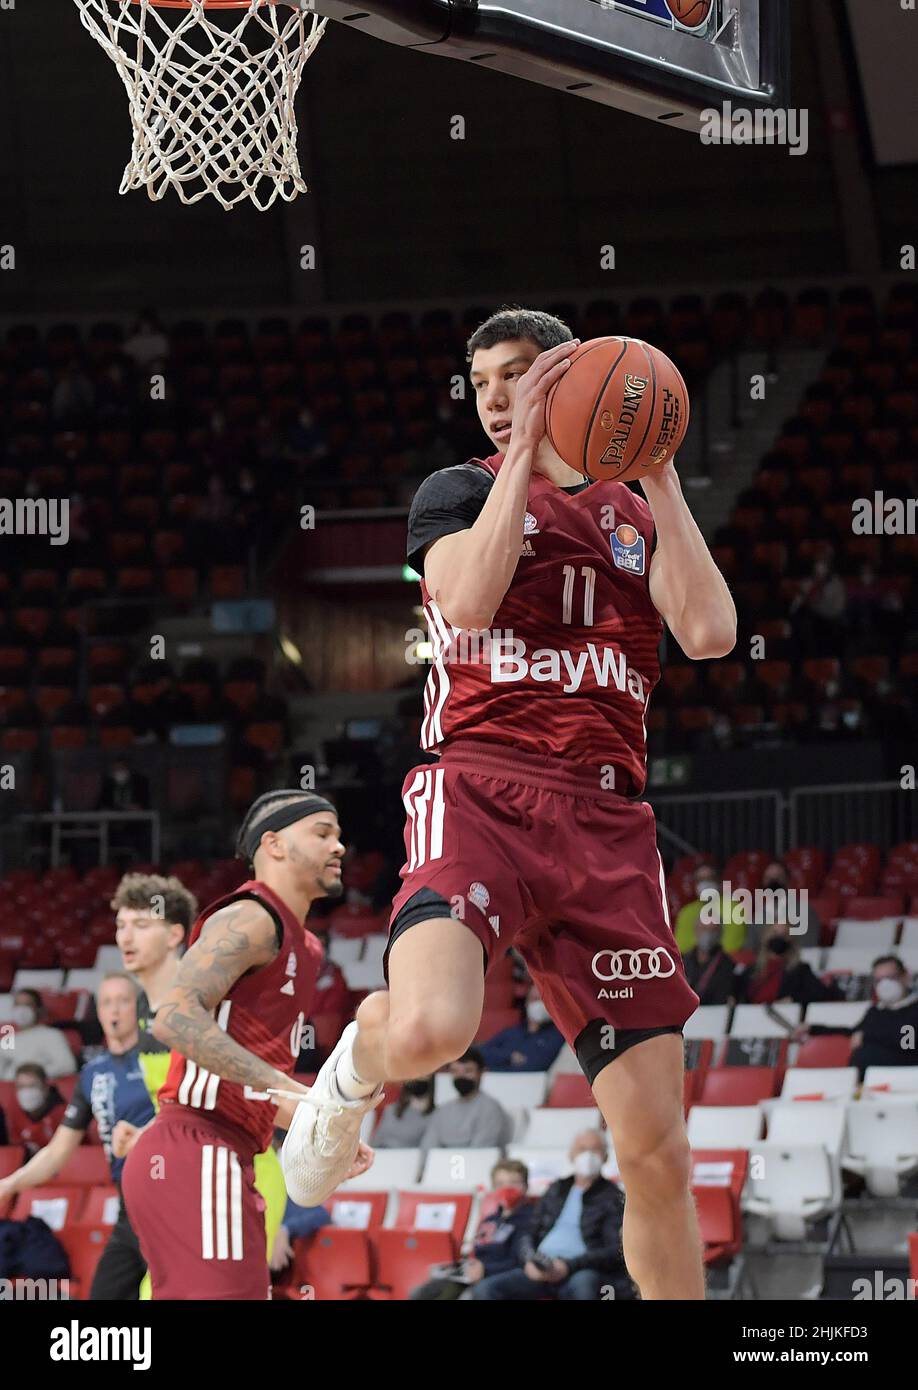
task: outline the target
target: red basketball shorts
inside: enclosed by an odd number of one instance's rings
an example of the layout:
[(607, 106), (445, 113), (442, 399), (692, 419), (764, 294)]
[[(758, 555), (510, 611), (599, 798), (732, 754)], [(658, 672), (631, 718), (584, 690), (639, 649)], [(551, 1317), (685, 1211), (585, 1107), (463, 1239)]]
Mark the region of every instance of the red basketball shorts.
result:
[(128, 1215), (149, 1269), (154, 1300), (264, 1300), (270, 1297), (270, 1277), (266, 1257), (265, 1202), (255, 1188), (252, 1155), (242, 1151), (229, 1134), (210, 1121), (171, 1106), (160, 1111), (129, 1153), (122, 1172), (122, 1190)]
[(614, 1035), (654, 1030), (678, 1032), (699, 1003), (688, 983), (670, 925), (651, 806), (597, 786), (597, 772), (553, 759), (518, 754), (510, 748), (463, 740), (447, 747), (438, 763), (413, 768), (404, 782), (406, 863), (400, 873), (404, 883), (393, 902), (388, 952), (398, 935), (419, 920), (447, 915), (460, 919), (480, 940), (489, 967), (512, 946), (520, 952), (555, 1023), (593, 1078), (600, 1067), (585, 1064), (584, 1051), (616, 1047)]

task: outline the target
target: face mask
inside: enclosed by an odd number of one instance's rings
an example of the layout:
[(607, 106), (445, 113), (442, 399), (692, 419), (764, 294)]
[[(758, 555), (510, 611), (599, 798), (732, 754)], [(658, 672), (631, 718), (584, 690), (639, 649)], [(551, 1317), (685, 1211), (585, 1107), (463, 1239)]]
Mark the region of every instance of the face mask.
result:
[(456, 1077), (453, 1082), (455, 1089), (462, 1098), (471, 1095), (477, 1088), (477, 1082), (471, 1078), (465, 1077)]
[(898, 1001), (904, 997), (905, 989), (901, 981), (892, 977), (882, 977), (875, 982), (874, 992), (878, 1002), (890, 1004)]
[(40, 1087), (23, 1087), (17, 1090), (17, 1099), (20, 1106), (25, 1112), (34, 1112), (41, 1108), (44, 1101), (44, 1093)]
[(710, 951), (716, 947), (719, 942), (720, 938), (718, 933), (710, 931), (696, 932), (696, 938), (698, 947), (704, 951)]
[(517, 1206), (524, 1196), (524, 1192), (522, 1188), (511, 1186), (507, 1186), (494, 1190), (494, 1195), (497, 1199), (507, 1212)]
[(528, 1021), (534, 1024), (539, 1025), (543, 1024), (549, 1020), (549, 1013), (544, 1003), (540, 1000), (535, 1000), (528, 1003), (526, 1009), (527, 1017)]
[(423, 1081), (411, 1081), (403, 1084), (403, 1092), (412, 1097), (422, 1097), (427, 1095), (428, 1089), (427, 1083)]
[(769, 952), (777, 956), (782, 956), (787, 953), (790, 945), (789, 941), (785, 938), (781, 937), (775, 937), (768, 942), (767, 948)]
[(573, 1160), (573, 1167), (575, 1175), (582, 1178), (595, 1178), (600, 1174), (603, 1162), (602, 1156), (592, 1151), (580, 1151)]
[(37, 1016), (35, 1009), (29, 1005), (15, 1005), (11, 1012), (12, 1020), (19, 1028), (27, 1028), (35, 1024)]

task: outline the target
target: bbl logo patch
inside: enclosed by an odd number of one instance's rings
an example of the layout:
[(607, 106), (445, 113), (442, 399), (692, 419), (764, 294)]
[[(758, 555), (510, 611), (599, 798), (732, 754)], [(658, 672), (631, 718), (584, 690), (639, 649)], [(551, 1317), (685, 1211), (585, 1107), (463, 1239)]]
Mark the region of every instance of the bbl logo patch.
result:
[(645, 544), (644, 539), (634, 526), (622, 522), (610, 536), (610, 543), (614, 564), (619, 568), (634, 574), (643, 575), (645, 571)]

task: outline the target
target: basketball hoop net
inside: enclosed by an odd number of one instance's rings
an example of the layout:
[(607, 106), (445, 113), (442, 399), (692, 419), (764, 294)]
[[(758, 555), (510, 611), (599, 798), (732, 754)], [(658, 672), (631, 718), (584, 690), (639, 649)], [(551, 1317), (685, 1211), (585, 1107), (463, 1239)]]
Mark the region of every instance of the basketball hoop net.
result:
[[(280, 197), (289, 202), (306, 189), (297, 157), (297, 127), (294, 102), (305, 64), (322, 36), (327, 22), (313, 13), (311, 0), (138, 0), (75, 0), (83, 23), (114, 62), (128, 93), (133, 133), (132, 153), (120, 186), (120, 193), (145, 187), (151, 200), (160, 200), (171, 186), (186, 205), (212, 194), (227, 211), (247, 198), (262, 212)], [(212, 15), (215, 10), (223, 11), (219, 25)]]

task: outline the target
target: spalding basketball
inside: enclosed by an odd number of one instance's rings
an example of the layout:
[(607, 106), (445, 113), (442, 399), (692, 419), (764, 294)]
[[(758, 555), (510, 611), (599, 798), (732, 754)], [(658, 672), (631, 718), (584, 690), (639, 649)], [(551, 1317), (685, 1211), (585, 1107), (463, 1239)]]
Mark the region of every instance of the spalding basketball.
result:
[(595, 480), (627, 481), (637, 479), (670, 460), (682, 444), (689, 421), (689, 396), (679, 371), (665, 354), (641, 340), (617, 336), (594, 339), (584, 343), (571, 354), (571, 365), (548, 393), (546, 407), (547, 436), (555, 451), (569, 466)]
[(666, 0), (667, 7), (675, 19), (683, 26), (687, 28), (699, 28), (708, 20), (713, 4), (713, 0)]

